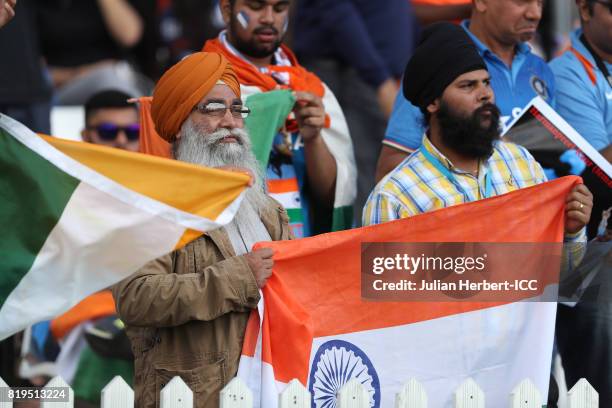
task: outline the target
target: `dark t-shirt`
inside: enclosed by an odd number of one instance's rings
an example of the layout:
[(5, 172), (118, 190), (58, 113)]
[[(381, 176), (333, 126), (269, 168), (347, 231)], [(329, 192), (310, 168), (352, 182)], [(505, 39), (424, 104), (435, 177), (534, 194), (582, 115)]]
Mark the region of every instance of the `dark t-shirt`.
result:
[(384, 80), (391, 78), (400, 79), (418, 37), (418, 27), (409, 0), (387, 0), (383, 2), (368, 0), (302, 0), (297, 3), (296, 14), (293, 24), (293, 49), (300, 59), (337, 58), (356, 69), (364, 81), (377, 88)]
[(125, 52), (111, 36), (103, 20), (103, 16), (96, 0), (37, 0), (37, 20), (42, 52), (50, 66), (72, 67), (92, 63), (106, 59), (121, 59), (125, 58)]
[(0, 104), (6, 105), (25, 104), (49, 100), (51, 95), (51, 88), (49, 82), (44, 78), (42, 61), (40, 56), (33, 16), (31, 0), (19, 0), (16, 5), (16, 15), (9, 23), (0, 30)]

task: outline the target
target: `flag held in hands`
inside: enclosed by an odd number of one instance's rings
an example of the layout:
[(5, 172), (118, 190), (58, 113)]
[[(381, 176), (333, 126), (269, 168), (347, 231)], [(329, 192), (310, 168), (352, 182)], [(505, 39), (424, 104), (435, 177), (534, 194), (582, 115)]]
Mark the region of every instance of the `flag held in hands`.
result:
[(238, 208), (249, 176), (90, 144), (38, 136), (24, 126), (4, 115), (0, 115), (0, 223), (4, 231), (0, 246), (0, 340), (38, 321), (52, 318), (64, 312), (90, 294), (107, 287), (128, 276), (149, 261), (172, 251), (207, 231), (218, 228), (231, 220)]
[[(412, 243), (436, 245), (440, 243), (479, 243), (492, 250), (504, 245), (507, 249), (497, 253), (517, 271), (502, 265), (502, 279), (512, 280), (524, 265), (531, 265), (533, 251), (550, 249), (559, 255), (556, 259), (557, 279), (560, 264), (564, 225), (565, 197), (579, 179), (575, 177), (567, 177), (484, 200), (447, 208), (392, 222), (291, 241), (258, 243), (255, 247), (270, 247), (275, 251), (273, 272), (263, 289), (263, 303), (251, 315), (247, 328), (238, 373), (254, 393), (255, 407), (278, 407), (277, 395), (295, 377), (312, 392), (313, 407), (335, 407), (337, 392), (351, 379), (357, 379), (368, 391), (371, 407), (393, 407), (393, 397), (409, 379), (415, 378), (425, 386), (431, 407), (447, 407), (453, 404), (453, 391), (470, 376), (483, 388), (488, 402), (495, 407), (506, 401), (514, 386), (525, 378), (530, 378), (545, 397), (548, 389), (554, 330), (556, 303), (530, 299), (515, 290), (499, 301), (489, 300), (476, 296), (458, 301), (451, 297), (439, 302), (437, 293), (428, 300), (394, 301), (394, 294), (389, 293), (389, 300), (364, 298), (363, 277), (364, 243)], [(547, 280), (539, 287), (538, 296), (555, 287), (555, 281)], [(478, 274), (465, 272), (460, 279), (473, 279)], [(499, 265), (490, 252), (486, 264)], [(521, 245), (531, 253), (511, 251)]]

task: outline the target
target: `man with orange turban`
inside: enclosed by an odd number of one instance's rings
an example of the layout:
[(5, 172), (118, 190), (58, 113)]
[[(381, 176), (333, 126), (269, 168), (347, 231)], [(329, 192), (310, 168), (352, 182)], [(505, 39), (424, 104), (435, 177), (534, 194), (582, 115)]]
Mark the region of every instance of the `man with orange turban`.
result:
[(211, 167), (243, 167), (255, 175), (254, 185), (247, 192), (234, 220), (225, 227), (210, 232), (181, 249), (151, 262), (112, 289), (120, 319), (126, 324), (126, 331), (131, 341), (135, 359), (135, 376), (134, 385), (137, 407), (159, 407), (160, 390), (175, 376), (180, 376), (193, 392), (196, 407), (219, 407), (219, 391), (236, 375), (249, 313), (258, 306), (260, 292), (271, 272), (273, 262), (271, 249), (252, 250), (253, 244), (259, 241), (290, 239), (287, 213), (279, 204), (265, 194), (259, 165), (251, 150), (250, 139), (243, 122), (249, 111), (240, 100), (240, 88), (232, 67), (221, 54), (200, 52), (191, 55), (174, 66), (164, 74), (155, 88), (151, 109), (151, 115), (158, 134), (172, 144), (172, 152), (175, 159)]
[(291, 229), (298, 238), (329, 231), (351, 228), (353, 220), (353, 205), (356, 195), (357, 172), (349, 130), (341, 107), (330, 89), (315, 75), (302, 67), (290, 49), (282, 43), (289, 21), (290, 0), (220, 0), (219, 6), (227, 28), (216, 39), (206, 42), (203, 50), (222, 53), (234, 66), (244, 96), (279, 89), (292, 89), (297, 101), (284, 126), (277, 134), (273, 142), (266, 171), (266, 178), (271, 196), (281, 202), (289, 212)]

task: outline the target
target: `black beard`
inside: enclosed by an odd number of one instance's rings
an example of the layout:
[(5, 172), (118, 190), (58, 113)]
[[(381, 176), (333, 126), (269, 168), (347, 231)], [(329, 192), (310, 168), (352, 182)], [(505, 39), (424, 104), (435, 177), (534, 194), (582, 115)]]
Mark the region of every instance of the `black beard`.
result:
[[(494, 142), (500, 139), (500, 128), (499, 126), (500, 112), (496, 105), (491, 103), (487, 103), (474, 111), (471, 116), (467, 117), (460, 116), (453, 111), (448, 104), (441, 101), (439, 110), (437, 114), (437, 118), (440, 129), (442, 142), (447, 147), (459, 154), (466, 157), (480, 159), (486, 159), (490, 157), (493, 152)], [(482, 125), (485, 120), (491, 120), (487, 126)], [(487, 119), (485, 112), (490, 113)]]
[(232, 33), (232, 44), (238, 51), (246, 56), (256, 58), (263, 58), (271, 56), (280, 46), (282, 42), (282, 36), (270, 47), (259, 47), (255, 41), (254, 36), (258, 31), (263, 29), (274, 30), (277, 35), (278, 31), (272, 27), (257, 27), (253, 32), (253, 37), (250, 41), (245, 41), (233, 33), (238, 33), (239, 23), (233, 11), (230, 18), (230, 30)]

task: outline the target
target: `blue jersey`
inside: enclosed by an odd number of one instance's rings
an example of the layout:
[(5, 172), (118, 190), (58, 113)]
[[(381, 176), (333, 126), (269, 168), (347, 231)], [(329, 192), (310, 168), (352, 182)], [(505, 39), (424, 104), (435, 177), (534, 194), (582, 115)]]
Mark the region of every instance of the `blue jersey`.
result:
[[(605, 78), (603, 73), (597, 66), (593, 57), (581, 41), (582, 30), (578, 29), (571, 34), (572, 49), (567, 51), (561, 56), (550, 62), (550, 66), (555, 76), (557, 87), (557, 112), (582, 136), (597, 150), (601, 150), (612, 144), (612, 88)], [(608, 72), (612, 73), (612, 64), (605, 62)], [(583, 59), (581, 63), (578, 54)]]
[[(539, 95), (550, 104), (554, 106), (555, 87), (553, 74), (544, 60), (532, 53), (529, 45), (525, 43), (518, 44), (512, 66), (509, 67), (485, 45), (469, 31), (469, 21), (465, 20), (462, 25), (474, 42), (479, 52), (486, 64), (491, 77), (491, 85), (495, 95), (496, 103), (501, 112), (503, 125), (507, 125), (515, 117), (519, 115), (522, 110), (534, 97)], [(419, 109), (406, 100), (400, 91), (396, 99), (394, 109), (388, 125), (383, 143), (401, 150), (409, 152), (419, 147), (425, 130), (423, 116)]]
[(306, 174), (306, 160), (304, 152), (304, 146), (301, 136), (298, 132), (288, 134), (278, 133), (275, 137), (266, 172), (268, 192), (274, 199), (281, 203), (288, 213), (290, 222), (290, 229), (296, 238), (308, 237), (312, 235), (310, 222), (308, 193), (305, 186)]

